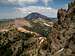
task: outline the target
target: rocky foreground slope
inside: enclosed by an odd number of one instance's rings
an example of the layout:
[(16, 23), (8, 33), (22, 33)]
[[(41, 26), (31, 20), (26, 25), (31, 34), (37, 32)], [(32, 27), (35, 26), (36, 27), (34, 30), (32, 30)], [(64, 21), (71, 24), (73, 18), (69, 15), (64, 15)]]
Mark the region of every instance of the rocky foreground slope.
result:
[(68, 6), (70, 6), (68, 10), (63, 9), (59, 9), (57, 14), (58, 20), (59, 21), (55, 23), (52, 29), (52, 31), (49, 36), (48, 38), (50, 38), (48, 39), (52, 41), (50, 41), (51, 45), (50, 47), (52, 51), (51, 52), (53, 55), (58, 56), (75, 56), (75, 2), (71, 2), (73, 3)]
[(57, 14), (58, 20), (59, 21), (52, 23), (51, 21), (50, 23), (47, 21), (44, 22), (44, 20), (42, 21), (37, 20), (33, 20), (33, 23), (31, 20), (32, 24), (31, 22), (31, 27), (29, 27), (30, 25), (28, 21), (28, 26), (24, 24), (23, 25), (22, 23), (23, 27), (19, 27), (13, 24), (14, 25), (10, 25), (8, 29), (4, 29), (3, 31), (0, 31), (0, 56), (75, 56), (75, 2), (71, 2), (73, 3), (69, 4), (69, 6), (68, 10), (63, 9), (59, 9)]

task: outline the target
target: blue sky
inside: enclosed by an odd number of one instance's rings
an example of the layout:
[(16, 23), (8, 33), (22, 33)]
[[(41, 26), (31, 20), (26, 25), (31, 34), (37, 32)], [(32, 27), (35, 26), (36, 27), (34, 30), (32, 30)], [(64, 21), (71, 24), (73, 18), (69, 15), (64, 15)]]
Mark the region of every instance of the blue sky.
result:
[(8, 19), (13, 18), (24, 17), (30, 13), (35, 12), (36, 12), (40, 13), (49, 17), (56, 17), (57, 16), (56, 13), (57, 15), (57, 10), (60, 8), (65, 8), (66, 9), (67, 8), (67, 4), (68, 4), (70, 0), (0, 0), (0, 19), (6, 19), (10, 18)]

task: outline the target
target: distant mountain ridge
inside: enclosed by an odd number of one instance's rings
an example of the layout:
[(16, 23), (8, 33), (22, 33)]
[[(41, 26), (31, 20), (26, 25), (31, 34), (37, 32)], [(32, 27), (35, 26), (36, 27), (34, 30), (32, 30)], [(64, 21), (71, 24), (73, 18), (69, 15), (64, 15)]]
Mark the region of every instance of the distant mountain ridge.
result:
[(49, 20), (50, 18), (46, 16), (36, 12), (32, 13), (28, 15), (25, 17), (23, 18), (30, 19), (36, 19), (40, 18)]

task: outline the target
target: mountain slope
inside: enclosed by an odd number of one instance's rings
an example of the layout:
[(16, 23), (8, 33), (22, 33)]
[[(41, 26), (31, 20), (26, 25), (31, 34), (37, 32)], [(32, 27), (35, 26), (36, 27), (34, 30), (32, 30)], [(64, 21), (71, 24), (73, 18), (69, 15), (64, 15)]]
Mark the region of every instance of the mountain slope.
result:
[(48, 19), (49, 21), (50, 18), (41, 14), (35, 12), (33, 13), (32, 13), (26, 16), (25, 18), (30, 19), (39, 19), (37, 18)]

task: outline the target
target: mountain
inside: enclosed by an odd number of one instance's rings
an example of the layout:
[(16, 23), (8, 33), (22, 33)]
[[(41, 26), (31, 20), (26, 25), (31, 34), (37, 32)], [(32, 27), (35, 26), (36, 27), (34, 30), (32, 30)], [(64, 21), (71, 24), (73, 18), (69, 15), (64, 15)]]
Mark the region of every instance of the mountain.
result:
[[(41, 22), (39, 19), (36, 19), (39, 18), (34, 15), (36, 14), (32, 15), (34, 16), (29, 15), (30, 18), (33, 17), (34, 20), (27, 20), (24, 18), (18, 18), (14, 20), (6, 20), (0, 21), (0, 29), (1, 27), (0, 32), (0, 56), (75, 56), (75, 2), (72, 3), (68, 6), (70, 6), (69, 9), (65, 10), (63, 9), (59, 9), (57, 13), (57, 20), (56, 22), (52, 22), (44, 19), (44, 21), (42, 18)], [(43, 18), (43, 17), (44, 16), (40, 17)], [(36, 17), (35, 19), (34, 17)]]
[(33, 13), (32, 13), (26, 16), (25, 18), (28, 19), (36, 19), (40, 18), (49, 20), (50, 18), (46, 16), (36, 12), (35, 12)]

